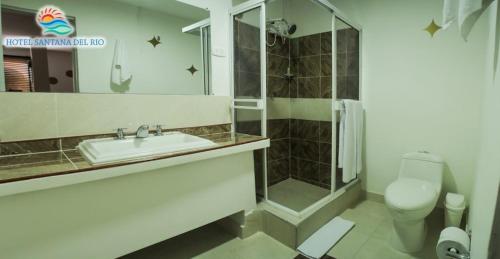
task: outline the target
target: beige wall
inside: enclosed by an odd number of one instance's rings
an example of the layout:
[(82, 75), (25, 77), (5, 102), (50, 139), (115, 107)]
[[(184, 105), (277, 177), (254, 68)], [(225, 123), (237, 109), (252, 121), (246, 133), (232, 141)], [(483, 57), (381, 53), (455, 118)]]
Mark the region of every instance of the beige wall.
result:
[(367, 1), (357, 0), (331, 0), (335, 5), (363, 27), (361, 56), (362, 82), (361, 92), (366, 114), (365, 169), (363, 175), (366, 191), (383, 194), (387, 186), (397, 178), (401, 155), (405, 153), (420, 150), (425, 150), (441, 155), (446, 161), (443, 192), (458, 192), (470, 197), (478, 150), (479, 132), (480, 104), (484, 82), (486, 30), (486, 19), (482, 18), (471, 33), (468, 42), (464, 42), (460, 37), (455, 24), (448, 31), (440, 31), (432, 38), (423, 30), (434, 18), (438, 24), (442, 16), (442, 1), (384, 0)]
[(495, 210), (500, 179), (500, 164), (498, 160), (500, 157), (500, 122), (499, 118), (500, 110), (500, 66), (495, 67), (494, 63), (495, 53), (500, 60), (500, 54), (495, 52), (495, 43), (500, 44), (497, 37), (500, 37), (500, 27), (496, 19), (499, 19), (499, 7), (498, 2), (490, 7), (488, 15), (490, 29), (486, 72), (486, 86), (484, 90), (484, 99), (482, 103), (482, 118), (480, 134), (481, 138), (480, 153), (478, 159), (477, 166), (475, 170), (476, 176), (471, 206), (469, 223), (472, 231), (471, 258), (484, 259), (488, 258), (488, 247), (490, 240), (491, 231)]
[[(288, 19), (291, 23), (295, 23), (297, 26), (297, 31), (291, 36), (294, 38), (323, 32), (332, 31), (332, 17), (331, 13), (325, 8), (321, 6), (310, 1), (296, 0), (288, 0), (289, 2), (290, 11), (287, 14)], [(304, 12), (305, 9), (308, 12)]]
[(2, 111), (0, 118), (0, 141), (9, 141), (58, 137), (92, 134), (109, 133), (120, 127), (128, 128), (128, 131), (135, 131), (140, 124), (161, 124), (168, 128), (188, 127), (195, 126), (231, 123), (230, 97), (202, 96), (137, 95), (101, 94), (60, 94), (38, 93), (34, 94), (16, 93), (0, 93), (0, 107)]

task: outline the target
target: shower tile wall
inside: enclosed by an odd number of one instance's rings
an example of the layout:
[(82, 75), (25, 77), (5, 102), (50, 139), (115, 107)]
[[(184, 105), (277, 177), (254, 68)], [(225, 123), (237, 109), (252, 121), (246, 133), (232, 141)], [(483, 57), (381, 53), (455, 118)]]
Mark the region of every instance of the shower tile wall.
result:
[(291, 119), (291, 124), (291, 177), (297, 179), (322, 187), (329, 189), (331, 185), (331, 170), (332, 150), (331, 146), (332, 140), (332, 131), (331, 122), (306, 120)]
[[(268, 120), (268, 132), (270, 132), (271, 142), (268, 159), (268, 184), (272, 185), (291, 177), (300, 180), (329, 189), (331, 185), (331, 122), (325, 122), (309, 120), (282, 119), (280, 120)], [(296, 98), (332, 98), (331, 83), (331, 31), (288, 40), (283, 43), (279, 38), (274, 46), (267, 48), (268, 68), (267, 68), (268, 97)], [(287, 71), (289, 65), (292, 73), (296, 76), (290, 81), (284, 77)], [(268, 33), (268, 42), (273, 42), (274, 35)]]
[(287, 119), (270, 119), (267, 124), (268, 130), (268, 135), (271, 140), (271, 146), (268, 150), (268, 187), (291, 177), (303, 181), (325, 188), (329, 189), (331, 185), (331, 168), (332, 150), (331, 146), (332, 140), (332, 131), (331, 122), (309, 120)]
[[(331, 32), (325, 32), (291, 39), (287, 39), (284, 43), (278, 36), (275, 46), (267, 47), (267, 97), (298, 98), (332, 98), (331, 79), (332, 81)], [(260, 97), (260, 54), (259, 50), (260, 42), (259, 34), (260, 29), (242, 22), (237, 22), (235, 26), (235, 95), (241, 97)], [(337, 99), (359, 99), (359, 33), (354, 29), (345, 29), (337, 31)], [(291, 81), (284, 77), (289, 66), (295, 76)], [(273, 42), (274, 35), (268, 33), (268, 42)]]
[(240, 97), (246, 97), (261, 98), (260, 67), (260, 29), (240, 21), (236, 21), (234, 28), (234, 56), (235, 60), (234, 67), (234, 72), (235, 82), (234, 86), (235, 96)]
[(352, 99), (359, 100), (359, 32), (354, 29), (337, 30), (337, 99)]
[[(290, 128), (290, 119), (269, 119), (267, 122), (268, 135), (271, 140), (271, 145), (268, 151), (268, 165), (267, 169), (268, 177), (268, 186), (270, 186), (290, 178), (291, 141)], [(290, 39), (283, 41), (278, 36), (273, 46), (267, 46), (267, 96), (271, 98), (279, 97), (280, 98), (290, 98), (290, 85), (289, 81), (285, 76), (290, 65)], [(274, 42), (275, 34), (267, 33), (268, 44)]]
[(332, 72), (331, 63), (331, 32), (324, 32), (326, 33), (315, 34), (291, 39), (290, 43), (291, 47), (290, 58), (292, 73), (297, 76), (290, 82), (291, 98), (332, 98), (331, 77)]
[(267, 169), (268, 175), (268, 186), (270, 186), (287, 179), (290, 178), (290, 167), (291, 149), (290, 126), (290, 119), (274, 119), (274, 120), (267, 120), (268, 134), (271, 140), (271, 145), (268, 149), (268, 165)]
[[(324, 188), (331, 188), (331, 158), (332, 154), (331, 139), (332, 131), (331, 122), (307, 120), (287, 119), (268, 119), (267, 124), (268, 135), (271, 140), (271, 146), (267, 151), (268, 187), (292, 177)], [(332, 98), (331, 31), (297, 38), (287, 39), (284, 43), (278, 36), (275, 45), (267, 47), (267, 96), (271, 98)], [(239, 21), (235, 27), (235, 92), (237, 97), (260, 97), (260, 74), (259, 29)], [(358, 78), (358, 32), (352, 29), (346, 29), (337, 31), (337, 72), (337, 98), (342, 99), (359, 99)], [(260, 121), (237, 122), (238, 132), (247, 133), (257, 133)], [(263, 161), (256, 159), (256, 174), (257, 186), (262, 183), (259, 172)], [(337, 168), (337, 188), (341, 185), (342, 170)], [(291, 81), (285, 78), (289, 66), (294, 77)], [(268, 34), (268, 43), (274, 42), (274, 34)]]
[[(290, 177), (329, 189), (331, 185), (332, 133), (331, 122), (293, 119), (287, 120), (268, 120), (268, 132), (280, 132), (280, 135), (271, 134), (271, 146), (268, 158), (268, 185), (274, 184)], [(332, 62), (331, 32), (326, 32), (290, 39), (287, 45), (278, 40), (276, 45), (267, 48), (268, 65), (267, 72), (268, 97), (313, 98), (332, 98)], [(359, 67), (358, 32), (353, 29), (345, 29), (337, 31), (337, 99), (359, 99)], [(287, 72), (286, 53), (289, 52), (289, 62), (291, 73), (295, 75), (292, 80), (288, 80), (283, 77)], [(336, 185), (338, 189), (342, 186), (342, 169), (336, 168), (337, 180)], [(267, 42), (273, 42), (274, 35), (270, 34)], [(288, 162), (289, 175), (285, 174)], [(282, 130), (288, 126), (289, 130)]]
[[(289, 80), (285, 78), (285, 74), (287, 74), (290, 63), (290, 41), (291, 40), (287, 39), (283, 42), (280, 37), (277, 37), (274, 46), (267, 46), (267, 97), (273, 97), (290, 98), (290, 91)], [(268, 42), (270, 43), (274, 42), (275, 35), (268, 32)]]
[[(297, 76), (290, 82), (290, 98), (332, 98), (332, 63), (331, 32), (325, 32), (291, 39), (290, 48), (290, 58), (292, 73)], [(337, 99), (359, 99), (359, 33), (354, 29), (337, 30)]]

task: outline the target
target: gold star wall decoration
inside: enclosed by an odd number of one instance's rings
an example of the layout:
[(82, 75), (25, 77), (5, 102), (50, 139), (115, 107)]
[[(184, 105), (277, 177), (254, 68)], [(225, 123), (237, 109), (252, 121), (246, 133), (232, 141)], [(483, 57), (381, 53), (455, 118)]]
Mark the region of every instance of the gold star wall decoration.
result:
[(433, 37), (435, 33), (441, 29), (442, 27), (436, 24), (434, 20), (434, 18), (431, 23), (424, 29), (426, 31), (431, 35), (429, 36)]
[(150, 40), (148, 42), (153, 45), (153, 46), (155, 49), (157, 45), (161, 44), (160, 37), (161, 36), (152, 36), (154, 37)]

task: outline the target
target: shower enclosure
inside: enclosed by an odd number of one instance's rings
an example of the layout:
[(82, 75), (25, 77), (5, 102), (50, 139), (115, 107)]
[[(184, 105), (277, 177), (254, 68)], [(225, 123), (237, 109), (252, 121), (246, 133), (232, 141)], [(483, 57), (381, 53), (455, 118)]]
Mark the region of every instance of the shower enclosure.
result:
[(343, 193), (348, 185), (354, 183), (357, 179), (347, 183), (342, 182), (342, 169), (337, 168), (339, 104), (340, 99), (359, 99), (360, 82), (359, 78), (360, 28), (351, 22), (326, 0), (250, 0), (234, 7), (231, 14), (233, 30), (231, 41), (233, 45), (232, 66), (233, 85), (232, 90), (234, 106), (233, 112), (234, 132), (265, 136), (271, 139), (271, 148), (255, 152), (256, 192), (259, 200), (293, 215), (300, 216), (317, 209)]

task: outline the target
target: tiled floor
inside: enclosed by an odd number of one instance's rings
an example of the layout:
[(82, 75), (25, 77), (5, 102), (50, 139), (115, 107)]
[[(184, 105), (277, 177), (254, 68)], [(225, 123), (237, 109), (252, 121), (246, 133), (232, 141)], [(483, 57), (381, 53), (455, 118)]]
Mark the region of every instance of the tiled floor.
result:
[(242, 240), (226, 233), (216, 225), (212, 224), (206, 226), (141, 250), (123, 257), (123, 259), (183, 259), (187, 258), (208, 259), (275, 259), (292, 259), (298, 254), (288, 247), (261, 232), (257, 233), (246, 239)]
[[(124, 257), (128, 259), (141, 258), (153, 259), (160, 258), (175, 259), (179, 258), (224, 259), (291, 259), (297, 256), (296, 252), (261, 232), (243, 240), (231, 236), (215, 225), (211, 224), (131, 254)], [(371, 201), (364, 201), (355, 207), (347, 210), (340, 216), (356, 222), (355, 228), (348, 233), (328, 254), (338, 259), (362, 259), (366, 258), (375, 259), (408, 259), (412, 258), (427, 259), (437, 258), (434, 250), (441, 227), (442, 221), (430, 222), (428, 236), (424, 249), (419, 253), (411, 255), (398, 252), (391, 247), (388, 241), (391, 229), (391, 218), (383, 204)]]
[(346, 210), (341, 216), (345, 219), (354, 221), (356, 224), (355, 228), (348, 233), (328, 254), (339, 259), (362, 259), (366, 258), (381, 259), (404, 259), (408, 258), (431, 259), (438, 258), (435, 254), (435, 246), (439, 236), (441, 221), (429, 222), (429, 230), (424, 249), (418, 253), (414, 254), (409, 254), (401, 253), (392, 248), (389, 242), (390, 234), (392, 230), (392, 220), (384, 204), (371, 201), (364, 201), (354, 208)]
[(269, 187), (268, 192), (268, 196), (270, 200), (294, 210), (295, 211), (299, 212), (313, 204), (323, 198), (330, 194), (330, 190), (325, 189), (305, 182), (290, 178)]

